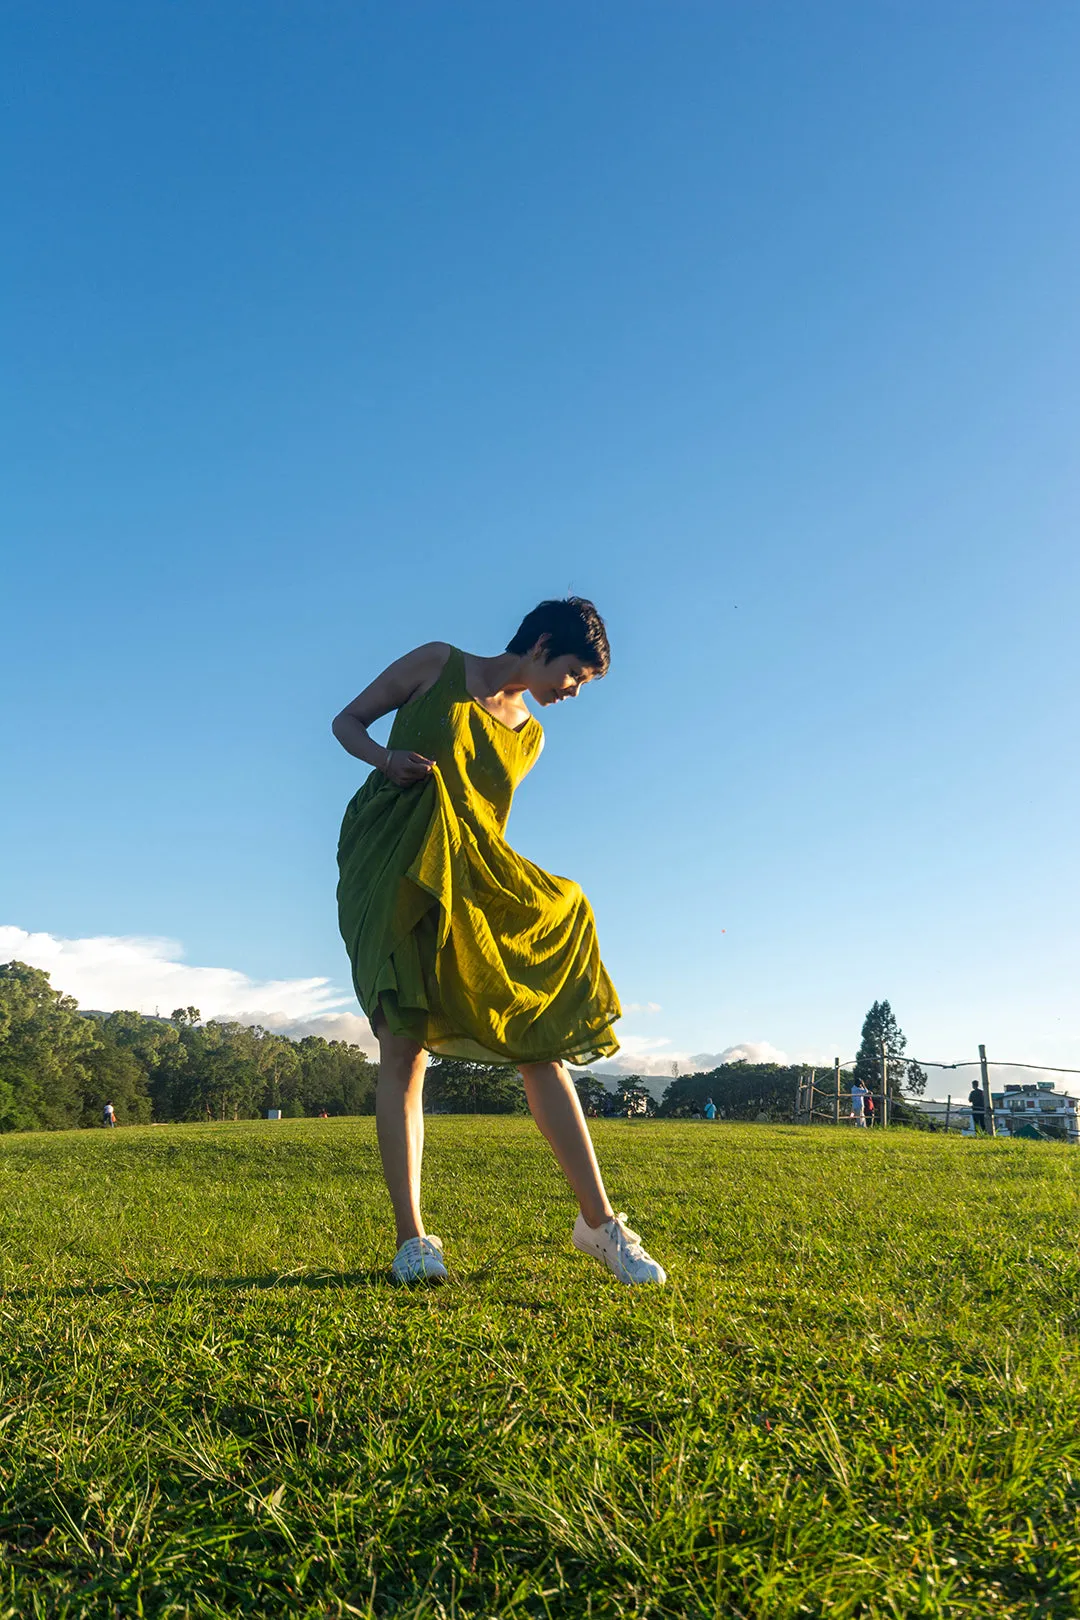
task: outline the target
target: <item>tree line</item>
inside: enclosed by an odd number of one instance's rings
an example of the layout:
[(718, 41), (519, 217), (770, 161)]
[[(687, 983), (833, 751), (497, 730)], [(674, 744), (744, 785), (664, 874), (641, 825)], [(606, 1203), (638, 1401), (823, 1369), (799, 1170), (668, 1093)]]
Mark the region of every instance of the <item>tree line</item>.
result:
[[(749, 1064), (741, 1061), (673, 1079), (654, 1111), (659, 1118), (684, 1118), (699, 1115), (710, 1097), (725, 1120), (790, 1120), (796, 1091), (808, 1065)], [(842, 1084), (848, 1088), (857, 1081), (879, 1097), (882, 1089), (882, 1046), (886, 1061), (891, 1120), (897, 1124), (925, 1125), (925, 1117), (905, 1102), (905, 1097), (922, 1095), (928, 1078), (919, 1064), (905, 1056), (907, 1042), (888, 1000), (874, 1002), (864, 1019), (859, 1048), (853, 1066), (844, 1072)]]
[[(378, 1068), (357, 1045), (310, 1036), (297, 1041), (264, 1028), (223, 1021), (203, 1022), (197, 1007), (177, 1007), (168, 1018), (147, 1016), (134, 1011), (83, 1012), (75, 999), (55, 989), (44, 971), (13, 960), (0, 966), (0, 1132), (101, 1125), (105, 1104), (112, 1102), (120, 1124), (238, 1120), (261, 1117), (278, 1108), (285, 1118), (373, 1114)], [(510, 1067), (432, 1058), (425, 1082), (425, 1106), (452, 1113), (525, 1113), (527, 1107), (520, 1076)]]
[(69, 1128), (100, 1124), (105, 1103), (113, 1102), (119, 1122), (230, 1120), (263, 1116), (276, 1107), (287, 1117), (373, 1112), (377, 1068), (358, 1047), (313, 1036), (297, 1041), (265, 1029), (226, 1022), (201, 1022), (197, 1008), (177, 1008), (167, 1020), (126, 1010), (103, 1014), (81, 1012), (76, 1001), (53, 988), (47, 973), (15, 961), (0, 965), (0, 1131)]
[[(167, 1019), (131, 1012), (83, 1013), (74, 999), (53, 988), (47, 972), (13, 961), (0, 965), (0, 1131), (70, 1128), (100, 1124), (105, 1104), (111, 1101), (121, 1124), (251, 1119), (278, 1108), (285, 1118), (373, 1114), (378, 1067), (356, 1045), (309, 1035), (298, 1041), (260, 1027), (201, 1019), (197, 1007), (176, 1008)], [(595, 1072), (574, 1077), (586, 1113), (602, 1116), (641, 1114), (674, 1119), (698, 1115), (709, 1096), (725, 1119), (789, 1119), (801, 1066), (733, 1063), (671, 1080), (658, 1104), (640, 1075), (621, 1076), (611, 1088)], [(442, 1113), (525, 1113), (527, 1108), (522, 1081), (513, 1067), (432, 1058), (425, 1083), (425, 1106)], [(880, 1087), (880, 1044), (886, 1041), (894, 1111), (901, 1106), (900, 1089), (921, 1093), (927, 1077), (904, 1057), (905, 1039), (887, 1002), (875, 1003), (868, 1014), (853, 1074), (876, 1092)]]

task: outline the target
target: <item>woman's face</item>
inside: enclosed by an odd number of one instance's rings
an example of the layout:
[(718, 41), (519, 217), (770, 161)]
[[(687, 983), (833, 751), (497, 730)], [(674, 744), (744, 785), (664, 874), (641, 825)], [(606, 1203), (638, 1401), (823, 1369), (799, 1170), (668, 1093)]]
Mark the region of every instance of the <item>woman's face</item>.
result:
[(574, 654), (565, 654), (545, 663), (543, 648), (539, 645), (531, 653), (527, 684), (529, 692), (540, 704), (545, 706), (577, 696), (581, 688), (594, 678), (595, 671)]

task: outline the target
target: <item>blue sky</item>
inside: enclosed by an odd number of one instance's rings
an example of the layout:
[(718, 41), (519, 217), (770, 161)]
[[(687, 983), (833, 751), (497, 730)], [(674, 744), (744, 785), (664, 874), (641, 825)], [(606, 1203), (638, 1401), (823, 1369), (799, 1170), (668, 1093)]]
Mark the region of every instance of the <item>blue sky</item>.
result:
[(336, 826), (360, 773), (329, 736), (329, 720), (390, 658), (432, 637), (497, 652), (535, 601), (571, 589), (593, 597), (609, 622), (612, 674), (547, 719), (547, 750), (513, 810), (511, 841), (536, 861), (580, 879), (595, 904), (606, 959), (627, 1006), (627, 1059), (652, 1066), (752, 1043), (808, 1059), (851, 1055), (869, 1002), (888, 996), (917, 1054), (1080, 1064), (1077, 994), (1077, 601), (1080, 98), (1074, 94), (1080, 12), (1066, 4), (396, 4), (15, 4), (0, 18), (15, 165), (6, 187), (7, 515), (4, 758), (5, 938), (97, 1004), (199, 989), (204, 1011), (325, 1015), (349, 982), (334, 911)]

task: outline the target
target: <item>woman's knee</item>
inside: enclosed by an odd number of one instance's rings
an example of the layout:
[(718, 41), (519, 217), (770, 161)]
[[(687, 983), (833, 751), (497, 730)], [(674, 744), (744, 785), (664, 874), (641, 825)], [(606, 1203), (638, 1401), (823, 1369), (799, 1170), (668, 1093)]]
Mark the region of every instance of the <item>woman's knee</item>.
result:
[(383, 1024), (378, 1032), (381, 1065), (400, 1073), (406, 1072), (411, 1073), (426, 1068), (427, 1053), (417, 1042), (407, 1037), (391, 1034)]

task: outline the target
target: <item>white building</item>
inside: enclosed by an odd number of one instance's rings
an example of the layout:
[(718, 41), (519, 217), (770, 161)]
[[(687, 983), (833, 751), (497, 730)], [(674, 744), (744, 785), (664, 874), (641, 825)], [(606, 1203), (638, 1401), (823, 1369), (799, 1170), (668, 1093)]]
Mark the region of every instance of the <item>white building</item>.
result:
[[(1075, 1145), (1080, 1145), (1080, 1105), (1075, 1097), (1055, 1091), (1053, 1082), (1037, 1082), (1033, 1084), (1008, 1084), (992, 1093), (996, 1134), (1006, 1136), (1028, 1123), (1040, 1128), (1048, 1127), (1048, 1134), (1062, 1136)], [(962, 1098), (954, 1097), (948, 1105), (945, 1100), (920, 1098), (907, 1100), (938, 1125), (944, 1125), (948, 1115), (949, 1129), (964, 1135), (975, 1135), (970, 1108), (965, 1094)]]
[(1077, 1098), (1056, 1091), (1052, 1081), (1041, 1081), (1029, 1084), (1005, 1084), (1003, 1091), (991, 1092), (997, 1134), (1008, 1135), (1028, 1123), (1055, 1135), (1064, 1135), (1070, 1143), (1080, 1145), (1080, 1115)]

